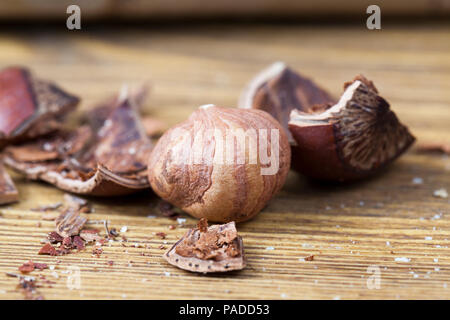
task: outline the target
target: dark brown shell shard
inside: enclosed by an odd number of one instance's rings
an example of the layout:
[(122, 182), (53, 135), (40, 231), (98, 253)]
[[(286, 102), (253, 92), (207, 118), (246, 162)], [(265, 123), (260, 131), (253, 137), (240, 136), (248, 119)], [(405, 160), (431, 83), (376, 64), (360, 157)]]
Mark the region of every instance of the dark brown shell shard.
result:
[(54, 185), (61, 189), (74, 193), (102, 196), (108, 196), (129, 194), (141, 189), (150, 188), (146, 175), (147, 161), (153, 146), (143, 129), (133, 101), (128, 97), (111, 105), (111, 111), (107, 118), (102, 120), (92, 119), (89, 125), (85, 125), (73, 131), (60, 131), (35, 141), (16, 146), (10, 146), (5, 149), (5, 163), (14, 169), (25, 174), (31, 179), (45, 181)]
[(50, 132), (59, 128), (64, 117), (77, 106), (79, 99), (67, 93), (53, 84), (36, 78), (25, 68), (15, 67), (10, 67), (0, 71), (0, 148), (11, 142), (15, 142), (33, 138)]
[(185, 270), (204, 273), (215, 272), (224, 272), (243, 269), (246, 265), (242, 238), (237, 233), (234, 221), (221, 225), (212, 225), (206, 229), (207, 224), (205, 220), (201, 220), (198, 228), (189, 230), (180, 240), (176, 242), (172, 248), (164, 254), (164, 258), (171, 264)]
[(18, 192), (12, 180), (7, 172), (1, 162), (1, 157), (0, 159), (0, 205), (5, 204), (6, 204), (18, 201), (19, 197), (18, 196)]
[(346, 84), (344, 92), (339, 102), (325, 111), (313, 114), (304, 113), (292, 110), (289, 128), (297, 144), (293, 149), (296, 156), (292, 166), (308, 177), (329, 180), (337, 180), (341, 181), (359, 179), (372, 175), (393, 161), (410, 147), (415, 140), (406, 126), (402, 125), (386, 100), (381, 97), (372, 82), (359, 75), (351, 84)]
[(49, 243), (47, 243), (39, 250), (38, 254), (41, 255), (49, 255), (54, 256), (58, 255), (58, 253), (55, 247), (54, 247)]
[(282, 62), (276, 62), (256, 76), (249, 84), (241, 96), (239, 103), (239, 108), (250, 108), (263, 110), (271, 114), (284, 127), (290, 141), (292, 141), (292, 136), (288, 129), (288, 123), (290, 119), (290, 114), (292, 110), (298, 110), (304, 112), (309, 112), (327, 109), (330, 103), (332, 104), (336, 101), (330, 94), (309, 79), (304, 77), (291, 69)]

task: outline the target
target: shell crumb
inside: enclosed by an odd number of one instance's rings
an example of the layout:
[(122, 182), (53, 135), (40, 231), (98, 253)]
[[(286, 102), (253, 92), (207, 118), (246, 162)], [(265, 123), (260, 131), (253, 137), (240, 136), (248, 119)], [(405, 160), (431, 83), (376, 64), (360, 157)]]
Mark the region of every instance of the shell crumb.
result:
[(448, 198), (448, 193), (446, 189), (442, 188), (437, 190), (436, 189), (433, 193), (433, 196), (436, 197), (444, 198)]

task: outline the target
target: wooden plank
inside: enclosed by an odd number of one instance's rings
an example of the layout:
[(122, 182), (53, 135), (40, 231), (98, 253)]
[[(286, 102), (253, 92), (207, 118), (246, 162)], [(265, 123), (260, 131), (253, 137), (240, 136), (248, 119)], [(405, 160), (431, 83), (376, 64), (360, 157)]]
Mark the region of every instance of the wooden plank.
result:
[[(16, 174), (11, 174), (20, 193), (20, 203), (0, 208), (0, 298), (12, 299), (23, 298), (16, 288), (17, 279), (6, 277), (5, 272), (17, 272), (17, 267), (30, 259), (54, 265), (56, 269), (36, 272), (55, 282), (51, 288), (44, 287), (40, 290), (47, 299), (133, 298), (240, 299), (358, 298), (417, 299), (448, 299), (450, 280), (450, 200), (433, 197), (434, 190), (444, 188), (450, 191), (450, 158), (443, 156), (420, 155), (412, 150), (390, 167), (384, 174), (364, 182), (347, 185), (324, 185), (308, 181), (292, 171), (283, 190), (260, 215), (237, 227), (244, 240), (248, 262), (247, 269), (225, 275), (203, 276), (176, 269), (163, 260), (161, 246), (169, 247), (197, 222), (187, 215), (183, 225), (158, 215), (153, 207), (158, 199), (149, 192), (116, 199), (90, 199), (96, 211), (88, 217), (101, 229), (101, 221), (108, 218), (111, 227), (128, 226), (126, 247), (117, 242), (105, 246), (103, 255), (98, 258), (91, 255), (91, 250), (61, 257), (38, 256), (39, 242), (53, 227), (53, 222), (41, 220), (41, 213), (29, 209), (63, 200), (63, 193), (43, 183), (30, 182)], [(383, 95), (420, 141), (450, 141), (450, 50), (448, 25), (408, 28), (399, 26), (386, 28), (380, 32), (369, 32), (361, 28), (339, 27), (219, 25), (218, 26), (115, 30), (94, 29), (87, 33), (48, 30), (4, 31), (0, 32), (0, 68), (12, 64), (22, 64), (32, 67), (41, 77), (52, 79), (83, 98), (82, 109), (112, 93), (124, 83), (152, 82), (152, 93), (143, 111), (173, 124), (185, 119), (197, 106), (208, 103), (235, 107), (241, 89), (254, 74), (273, 61), (282, 60), (318, 81), (337, 96), (342, 90), (342, 83), (360, 72), (374, 80)], [(74, 273), (73, 266), (80, 268), (81, 288), (70, 290), (67, 281)], [(368, 289), (367, 282), (375, 267), (380, 271), (380, 289)], [(423, 178), (423, 185), (414, 185), (411, 181), (416, 177)], [(168, 233), (165, 241), (156, 236), (157, 231)], [(313, 262), (300, 260), (311, 254), (315, 255)], [(168, 228), (173, 224), (178, 225), (174, 231)]]

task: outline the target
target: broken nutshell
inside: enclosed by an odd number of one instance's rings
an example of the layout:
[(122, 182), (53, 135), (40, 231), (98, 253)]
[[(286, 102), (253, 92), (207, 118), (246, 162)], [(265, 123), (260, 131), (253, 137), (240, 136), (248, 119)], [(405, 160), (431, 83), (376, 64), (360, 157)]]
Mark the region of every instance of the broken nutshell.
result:
[(122, 100), (115, 102), (106, 118), (102, 118), (104, 114), (99, 115), (98, 119), (92, 118), (90, 124), (82, 126), (73, 131), (60, 131), (35, 141), (16, 146), (10, 146), (5, 149), (5, 163), (17, 171), (26, 174), (29, 179), (42, 180), (52, 184), (59, 188), (73, 193), (106, 196), (129, 194), (149, 187), (146, 174), (147, 168), (146, 163), (153, 146), (143, 129), (133, 101), (126, 95)]
[(242, 108), (263, 110), (269, 113), (280, 122), (286, 132), (290, 141), (292, 141), (292, 136), (288, 129), (288, 124), (292, 110), (298, 110), (304, 112), (308, 112), (317, 111), (317, 108), (326, 108), (327, 104), (332, 104), (336, 101), (331, 95), (312, 81), (291, 69), (284, 62), (276, 62), (256, 76), (248, 85), (241, 95), (239, 102), (239, 107)]
[(64, 197), (64, 206), (63, 211), (55, 221), (56, 226), (55, 230), (47, 234), (48, 242), (40, 249), (39, 254), (50, 255), (54, 256), (59, 255), (65, 255), (70, 253), (75, 249), (79, 251), (84, 250), (87, 243), (94, 242), (101, 243), (104, 239), (99, 235), (99, 231), (96, 229), (83, 229), (88, 219), (80, 215), (88, 205), (86, 200), (67, 194)]
[[(163, 199), (195, 217), (219, 222), (242, 221), (250, 219), (259, 213), (284, 184), (290, 167), (290, 146), (284, 131), (278, 122), (265, 111), (250, 109), (224, 108), (211, 105), (202, 106), (189, 117), (189, 119), (167, 131), (159, 140), (151, 154), (148, 163), (148, 177), (153, 190)], [(241, 132), (243, 139), (239, 138)]]
[(66, 209), (69, 209), (77, 211), (81, 213), (90, 213), (92, 209), (90, 203), (89, 205), (88, 201), (82, 198), (69, 194), (65, 194), (64, 197), (64, 205)]
[(10, 67), (0, 71), (0, 148), (11, 142), (15, 142), (33, 138), (50, 132), (60, 127), (63, 119), (70, 111), (74, 110), (80, 100), (76, 97), (69, 94), (54, 84), (34, 77), (28, 69), (19, 67)]
[(415, 140), (406, 126), (401, 124), (386, 100), (381, 97), (372, 82), (361, 76), (357, 76), (353, 81), (345, 84), (345, 90), (338, 103), (324, 111), (313, 113), (305, 113), (294, 109), (291, 113), (289, 128), (297, 145), (292, 148), (294, 161), (292, 167), (309, 177), (327, 180), (343, 181), (360, 179), (375, 174), (398, 157), (409, 148)]
[(234, 222), (230, 222), (226, 224), (208, 226), (207, 219), (201, 219), (196, 229), (191, 229), (164, 254), (164, 258), (171, 264), (185, 270), (204, 273), (215, 272), (224, 272), (243, 269), (246, 265), (246, 258), (245, 258), (242, 238), (238, 235)]
[(12, 180), (4, 167), (2, 163), (2, 159), (0, 156), (0, 205), (15, 202), (19, 200), (18, 192)]
[(133, 101), (135, 107), (139, 112), (148, 95), (150, 87), (148, 83), (145, 83), (134, 88), (129, 88), (125, 85), (122, 89), (121, 92), (114, 95), (95, 105), (82, 115), (81, 119), (83, 123), (86, 123), (95, 130), (98, 130), (111, 115), (114, 110), (116, 109), (118, 101), (122, 101), (126, 99)]
[(65, 211), (55, 220), (56, 226), (56, 231), (60, 236), (64, 238), (74, 236), (79, 234), (81, 230), (84, 226), (87, 221), (85, 217), (80, 216), (80, 212), (70, 207)]

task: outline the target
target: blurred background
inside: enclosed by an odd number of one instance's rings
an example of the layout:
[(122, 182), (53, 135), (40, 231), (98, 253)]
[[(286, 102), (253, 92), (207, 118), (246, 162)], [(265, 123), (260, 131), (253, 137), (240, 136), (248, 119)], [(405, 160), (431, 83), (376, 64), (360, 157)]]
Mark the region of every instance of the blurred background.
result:
[(280, 19), (284, 17), (308, 19), (313, 19), (319, 17), (331, 17), (335, 19), (344, 16), (360, 16), (370, 4), (380, 5), (383, 10), (383, 16), (408, 17), (449, 17), (450, 3), (446, 0), (412, 0), (382, 1), (352, 0), (343, 1), (325, 0), (306, 1), (278, 0), (217, 0), (213, 1), (191, 0), (85, 0), (77, 1), (55, 0), (2, 0), (0, 4), (0, 17), (4, 20), (27, 19), (37, 19), (41, 20), (60, 19), (65, 17), (65, 8), (71, 4), (77, 4), (83, 8), (83, 17), (92, 20), (104, 19), (141, 20), (153, 20), (199, 18), (205, 19), (230, 18), (248, 19), (253, 18), (259, 19), (264, 18)]
[[(132, 85), (146, 81), (151, 82), (152, 90), (144, 110), (173, 124), (185, 118), (199, 105), (210, 103), (226, 106), (236, 106), (241, 91), (254, 75), (275, 61), (284, 61), (294, 69), (311, 78), (337, 97), (342, 93), (342, 84), (360, 73), (373, 80), (382, 93), (413, 131), (428, 139), (442, 138), (448, 133), (450, 78), (450, 0), (404, 0), (392, 1), (352, 0), (344, 1), (326, 0), (304, 1), (274, 0), (221, 0), (211, 1), (189, 0), (86, 0), (76, 1), (54, 0), (2, 0), (0, 4), (0, 67), (15, 64), (28, 66), (39, 76), (53, 80), (82, 98), (79, 112), (118, 90), (125, 83)], [(68, 30), (66, 26), (67, 6), (75, 3), (81, 8), (81, 30)], [(370, 30), (366, 27), (367, 7), (376, 3), (381, 9), (381, 30)], [(427, 130), (432, 125), (435, 131)]]

